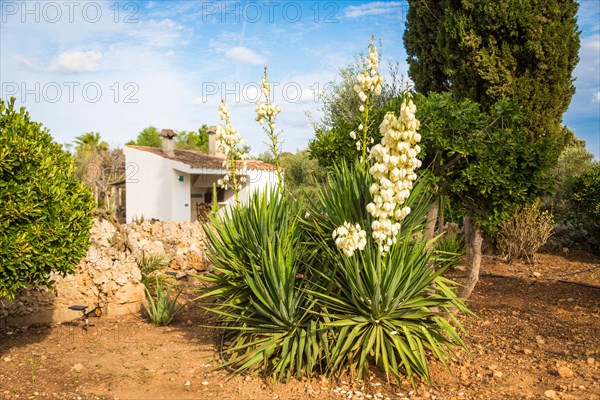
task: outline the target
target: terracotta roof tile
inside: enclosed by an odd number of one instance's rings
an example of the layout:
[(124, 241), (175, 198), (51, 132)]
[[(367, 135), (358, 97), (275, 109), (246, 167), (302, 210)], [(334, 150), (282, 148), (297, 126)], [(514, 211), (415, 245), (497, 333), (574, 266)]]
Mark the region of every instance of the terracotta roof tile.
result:
[[(184, 163), (194, 168), (223, 169), (222, 164), (226, 157), (218, 156), (212, 156), (200, 151), (188, 150), (174, 150), (175, 155), (174, 157), (170, 157), (163, 153), (162, 148), (157, 148), (144, 146), (130, 145), (126, 145), (128, 147), (144, 151), (169, 159)], [(273, 165), (257, 160), (247, 160), (247, 170), (276, 170)], [(241, 162), (239, 160), (237, 163), (241, 166)]]

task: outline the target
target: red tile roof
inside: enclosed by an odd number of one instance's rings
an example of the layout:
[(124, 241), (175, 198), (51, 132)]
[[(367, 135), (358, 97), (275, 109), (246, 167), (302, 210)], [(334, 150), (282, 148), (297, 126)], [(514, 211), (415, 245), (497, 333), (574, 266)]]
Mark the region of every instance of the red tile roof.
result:
[[(193, 168), (224, 169), (222, 164), (226, 157), (218, 156), (212, 156), (200, 151), (188, 150), (174, 150), (175, 155), (174, 157), (170, 157), (163, 153), (162, 148), (157, 148), (144, 146), (130, 145), (126, 145), (128, 147), (147, 152), (169, 159), (187, 164)], [(247, 170), (275, 170), (274, 165), (258, 160), (247, 160)], [(241, 167), (241, 161), (238, 161), (238, 167)]]

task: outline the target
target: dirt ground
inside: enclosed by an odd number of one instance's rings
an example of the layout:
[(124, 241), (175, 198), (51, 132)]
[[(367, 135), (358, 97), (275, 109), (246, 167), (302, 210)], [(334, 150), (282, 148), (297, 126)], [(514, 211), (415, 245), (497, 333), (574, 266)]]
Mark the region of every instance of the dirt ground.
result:
[[(438, 363), (430, 363), (434, 386), (419, 385), (415, 390), (405, 381), (401, 387), (386, 383), (380, 376), (364, 382), (315, 378), (310, 380), (279, 383), (255, 377), (236, 376), (215, 368), (219, 359), (216, 345), (217, 335), (210, 329), (198, 326), (209, 323), (196, 303), (190, 301), (171, 327), (156, 328), (139, 315), (120, 318), (102, 317), (86, 332), (78, 321), (47, 326), (0, 327), (0, 398), (11, 399), (347, 399), (537, 399), (547, 398), (600, 400), (600, 263), (600, 259), (582, 253), (571, 253), (564, 255), (540, 254), (536, 265), (506, 264), (494, 257), (485, 257), (481, 279), (468, 304), (478, 317), (459, 317), (470, 334), (465, 339), (473, 355), (461, 354), (451, 365), (452, 372), (447, 371)], [(464, 272), (457, 270), (449, 274), (461, 281)]]

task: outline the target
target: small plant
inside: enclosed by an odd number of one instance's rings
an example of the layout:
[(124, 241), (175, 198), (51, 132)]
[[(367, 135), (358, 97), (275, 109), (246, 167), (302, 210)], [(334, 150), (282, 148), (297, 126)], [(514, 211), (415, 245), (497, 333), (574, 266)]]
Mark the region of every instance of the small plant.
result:
[(134, 216), (132, 220), (132, 223), (138, 225), (142, 225), (145, 221), (145, 219), (143, 215), (139, 217), (138, 216)]
[(182, 310), (183, 305), (178, 305), (177, 302), (180, 295), (183, 290), (183, 286), (177, 289), (173, 298), (170, 285), (163, 286), (163, 282), (156, 276), (154, 285), (156, 294), (156, 300), (146, 286), (145, 290), (149, 305), (145, 306), (145, 307), (150, 319), (155, 326), (166, 326), (170, 324), (178, 313)]
[(508, 261), (521, 260), (532, 264), (535, 260), (535, 254), (546, 242), (553, 232), (553, 220), (552, 216), (548, 211), (540, 212), (538, 207), (538, 203), (534, 203), (517, 210), (511, 218), (501, 224), (497, 244), (499, 250)]
[(446, 268), (453, 268), (457, 266), (460, 260), (460, 257), (465, 254), (464, 238), (454, 231), (446, 231), (442, 237), (436, 241), (436, 249), (434, 253), (436, 259), (440, 265)]
[(142, 278), (141, 281), (146, 287), (150, 287), (154, 284), (153, 273), (164, 268), (168, 265), (170, 261), (167, 255), (163, 253), (154, 254), (146, 256), (145, 252), (142, 252), (142, 257), (136, 258), (136, 262), (141, 273)]

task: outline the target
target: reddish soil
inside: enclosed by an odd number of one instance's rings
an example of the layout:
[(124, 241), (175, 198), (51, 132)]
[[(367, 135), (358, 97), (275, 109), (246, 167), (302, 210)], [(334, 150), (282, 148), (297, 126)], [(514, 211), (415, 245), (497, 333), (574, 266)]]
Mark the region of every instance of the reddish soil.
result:
[[(492, 257), (484, 257), (482, 276), (468, 304), (478, 317), (459, 317), (469, 334), (465, 339), (473, 355), (461, 354), (451, 365), (452, 372), (448, 372), (438, 363), (431, 362), (433, 386), (419, 385), (415, 390), (405, 381), (400, 388), (376, 376), (369, 383), (319, 378), (282, 384), (256, 377), (235, 376), (213, 367), (218, 366), (217, 335), (210, 329), (198, 327), (209, 322), (196, 303), (190, 302), (171, 327), (156, 328), (139, 315), (122, 318), (102, 317), (86, 332), (78, 321), (48, 326), (3, 327), (0, 331), (0, 398), (11, 399), (270, 399), (346, 399), (350, 398), (431, 399), (541, 399), (554, 394), (556, 399), (581, 399), (600, 400), (600, 266), (600, 259), (584, 254), (539, 255), (537, 264), (531, 266), (517, 263), (510, 265)], [(460, 280), (464, 273), (458, 270), (448, 274)]]

